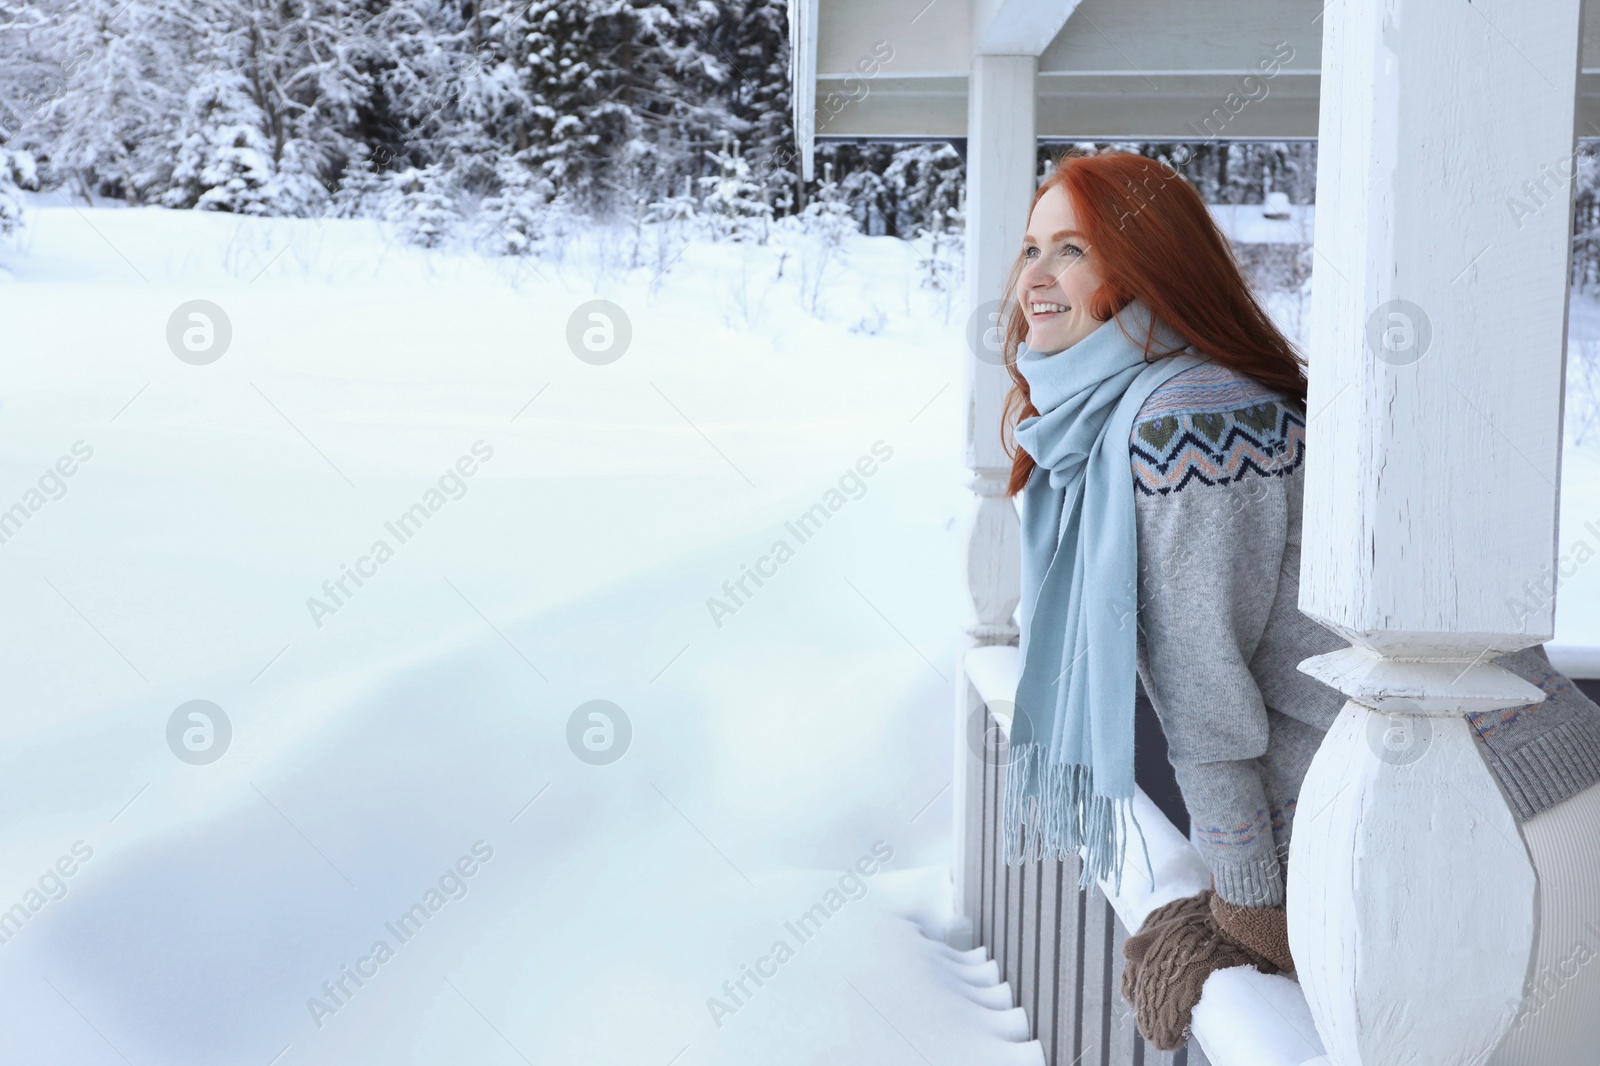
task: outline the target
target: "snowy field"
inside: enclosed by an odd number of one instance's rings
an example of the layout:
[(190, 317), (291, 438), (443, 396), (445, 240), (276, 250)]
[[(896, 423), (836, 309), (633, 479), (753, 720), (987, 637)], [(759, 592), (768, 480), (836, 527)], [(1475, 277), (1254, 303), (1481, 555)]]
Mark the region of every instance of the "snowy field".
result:
[[(0, 909), (20, 903), (27, 919), (0, 917), (0, 1063), (185, 1066), (335, 1064), (1020, 1064), (1040, 1061), (989, 966), (936, 941), (949, 912), (950, 680), (963, 620), (961, 524), (970, 500), (961, 455), (962, 318), (947, 294), (921, 286), (917, 250), (894, 238), (857, 238), (830, 264), (814, 244), (655, 246), (634, 253), (631, 233), (582, 233), (560, 261), (534, 264), (406, 248), (372, 222), (261, 219), (38, 202), (31, 230), (0, 257), (6, 337), (0, 407), (0, 514), (20, 502), (29, 516), (0, 529), (0, 665), (7, 687), (0, 751)], [(1600, 440), (1566, 448), (1561, 547), (1600, 546)], [(1582, 563), (1562, 585), (1557, 642), (1600, 645), (1600, 563)], [(601, 356), (584, 347), (582, 305), (598, 298), (622, 309), (631, 337)], [(209, 340), (176, 311), (198, 299), (220, 308)], [(1574, 334), (1600, 338), (1600, 309), (1574, 303)], [(798, 535), (793, 523), (820, 502), (831, 517)]]
[[(691, 246), (651, 291), (652, 270), (617, 270), (625, 249), (596, 233), (542, 269), (404, 248), (364, 221), (239, 221), (219, 214), (63, 207), (41, 209), (0, 293), (8, 329), (0, 428), (0, 507), (9, 507), (77, 446), (64, 487), (0, 546), (7, 707), (0, 782), (0, 899), (9, 906), (79, 841), (93, 854), (0, 950), (0, 1062), (201, 1064), (1027, 1062), (1020, 1012), (995, 1010), (984, 972), (925, 936), (948, 911), (951, 665), (960, 638), (960, 325), (915, 280), (915, 251), (897, 240), (860, 240), (824, 279), (817, 318), (800, 306), (801, 254), (730, 246)], [(597, 296), (624, 308), (633, 337), (621, 357), (601, 366), (576, 358), (565, 337), (574, 309)], [(190, 699), (220, 706), (233, 733), (223, 758), (191, 766), (168, 745), (169, 717)], [(233, 333), (221, 358), (194, 366), (168, 346), (168, 317), (196, 298), (222, 307)], [(568, 745), (569, 718), (591, 699), (620, 706), (633, 732), (622, 759), (591, 766)], [(785, 526), (841, 487), (847, 502), (803, 542)], [(446, 879), (422, 930), (388, 927)], [(389, 527), (442, 488), (426, 525)], [(724, 589), (757, 565), (773, 574), (734, 599)], [(786, 927), (820, 901), (830, 916), (822, 929)], [(328, 595), (350, 568), (372, 575)]]

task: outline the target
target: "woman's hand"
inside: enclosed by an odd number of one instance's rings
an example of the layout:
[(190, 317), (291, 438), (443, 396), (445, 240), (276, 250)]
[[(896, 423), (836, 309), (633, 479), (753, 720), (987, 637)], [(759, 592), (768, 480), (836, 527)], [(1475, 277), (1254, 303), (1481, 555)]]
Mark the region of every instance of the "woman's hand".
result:
[(1243, 908), (1228, 904), (1208, 888), (1198, 895), (1175, 900), (1151, 912), (1138, 931), (1127, 938), (1124, 945), (1125, 964), (1120, 993), (1133, 1006), (1140, 1033), (1160, 1050), (1172, 1050), (1184, 1045), (1193, 1009), (1211, 972), (1232, 966), (1253, 965), (1269, 974), (1293, 968), (1288, 949), (1284, 908)]
[(1293, 972), (1294, 966), (1287, 936), (1285, 907), (1242, 907), (1227, 902), (1213, 892), (1210, 902), (1212, 918), (1228, 937), (1266, 958), (1280, 971)]

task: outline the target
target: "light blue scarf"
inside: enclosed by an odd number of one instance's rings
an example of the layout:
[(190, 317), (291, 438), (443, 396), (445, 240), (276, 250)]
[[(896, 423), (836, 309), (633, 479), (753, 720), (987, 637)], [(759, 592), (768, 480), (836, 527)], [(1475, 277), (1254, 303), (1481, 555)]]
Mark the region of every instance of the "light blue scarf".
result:
[[(1038, 414), (1019, 421), (1014, 438), (1038, 463), (1021, 494), (1022, 582), (1019, 618), (1021, 671), (1016, 696), (1002, 818), (1005, 862), (1062, 858), (1086, 848), (1081, 885), (1103, 877), (1120, 886), (1134, 786), (1134, 720), (1137, 614), (1137, 546), (1129, 442), (1134, 418), (1153, 389), (1181, 371), (1208, 361), (1188, 352), (1146, 362), (1142, 347), (1154, 315), (1137, 299), (1082, 340), (1059, 353), (1044, 355), (1023, 346), (1016, 362)], [(1158, 321), (1151, 347), (1152, 357), (1184, 348), (1184, 340)]]

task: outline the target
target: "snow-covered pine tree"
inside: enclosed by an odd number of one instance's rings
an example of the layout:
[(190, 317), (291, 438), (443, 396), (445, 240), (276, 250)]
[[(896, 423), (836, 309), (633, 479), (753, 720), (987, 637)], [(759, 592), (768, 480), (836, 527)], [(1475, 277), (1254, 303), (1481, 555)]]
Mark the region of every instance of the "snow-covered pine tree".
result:
[(274, 200), (277, 188), (273, 151), (265, 132), (266, 120), (239, 71), (207, 68), (199, 69), (200, 82), (189, 91), (184, 124), (176, 139), (171, 181), (159, 201), (166, 206), (265, 216), (279, 213)]
[(1261, 203), (1264, 185), (1287, 193), (1292, 203), (1314, 202), (1316, 145), (1311, 141), (1283, 142), (1233, 142), (1214, 140), (1179, 144), (1169, 143), (1131, 144), (1127, 148), (1168, 163), (1194, 185), (1208, 204)]
[(787, 13), (787, 0), (731, 0), (718, 6), (720, 17), (698, 26), (695, 37), (708, 57), (716, 61), (720, 77), (702, 91), (720, 96), (726, 103), (728, 119), (725, 127), (742, 142), (753, 181), (764, 190), (764, 199), (778, 215), (788, 214), (800, 207), (798, 163), (792, 132)]
[(446, 174), (443, 164), (434, 164), (424, 168), (413, 167), (389, 176), (392, 195), (387, 198), (387, 220), (393, 224), (403, 240), (425, 248), (437, 248), (447, 243), (461, 217), (456, 205), (456, 191)]
[(526, 5), (516, 62), (527, 101), (511, 146), (515, 151), (528, 153), (527, 158), (552, 185), (576, 197), (588, 199), (595, 168), (594, 153), (601, 136), (590, 128), (590, 113), (602, 100), (599, 46), (595, 39), (592, 5), (588, 0), (534, 0)]
[(327, 206), (327, 189), (351, 159), (365, 155), (353, 128), (368, 88), (358, 58), (369, 45), (359, 11), (345, 0), (295, 0), (271, 4), (255, 0), (209, 0), (189, 10), (198, 37), (180, 131), (170, 141), (177, 155), (173, 186), (162, 202), (170, 205), (285, 215), (313, 214)]
[(400, 169), (446, 162), (461, 190), (475, 196), (491, 193), (499, 187), (498, 170), (503, 158), (528, 148), (530, 98), (524, 74), (528, 24), (525, 6), (505, 0), (473, 0), (467, 4), (442, 0), (397, 0), (379, 5), (371, 20), (371, 36), (384, 42), (383, 54), (370, 71), (375, 90), (362, 119), (378, 163)]
[(882, 175), (886, 205), (892, 213), (894, 230), (906, 235), (949, 230), (951, 223), (951, 213), (961, 202), (964, 179), (964, 166), (959, 156), (947, 142), (906, 145), (896, 150)]
[(482, 200), (474, 221), (478, 246), (494, 255), (531, 255), (546, 236), (554, 190), (552, 183), (523, 159), (510, 155), (502, 159), (497, 170), (499, 189)]
[(753, 180), (752, 170), (737, 142), (725, 135), (721, 148), (706, 155), (717, 171), (698, 180), (702, 191), (701, 218), (708, 234), (715, 240), (748, 241), (760, 244), (766, 243), (772, 217), (772, 207), (765, 201), (763, 188)]
[(893, 157), (892, 150), (874, 154), (873, 165), (851, 170), (839, 183), (840, 197), (851, 205), (863, 233), (875, 236), (887, 235), (906, 236), (898, 227), (890, 188), (883, 178), (884, 171)]
[(721, 130), (738, 131), (723, 94), (735, 75), (727, 49), (714, 41), (718, 27), (732, 15), (730, 7), (692, 0), (534, 0), (529, 9), (532, 26), (530, 73), (537, 87), (533, 144), (547, 176), (578, 204), (602, 214), (618, 206), (629, 210), (672, 193), (684, 173), (698, 178), (708, 172), (702, 153), (717, 146)]
[(800, 230), (817, 238), (822, 246), (837, 251), (842, 249), (849, 236), (860, 232), (860, 226), (841, 182), (834, 180), (831, 163), (825, 163), (823, 179), (810, 203), (795, 218)]
[[(1600, 285), (1600, 149), (1593, 143), (1579, 147), (1571, 164), (1575, 167), (1574, 214), (1575, 236), (1571, 283), (1582, 288), (1591, 288)], [(1596, 400), (1600, 403), (1600, 388), (1596, 389)]]

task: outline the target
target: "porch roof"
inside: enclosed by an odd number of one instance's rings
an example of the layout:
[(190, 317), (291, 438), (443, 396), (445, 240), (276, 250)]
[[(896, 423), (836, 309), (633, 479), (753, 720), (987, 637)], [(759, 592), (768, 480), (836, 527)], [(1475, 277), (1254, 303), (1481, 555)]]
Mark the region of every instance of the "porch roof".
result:
[[(1030, 0), (792, 0), (791, 23), (796, 131), (808, 172), (814, 140), (836, 138), (964, 138), (968, 131), (967, 83), (973, 54), (1036, 54), (1037, 136), (1042, 139), (1230, 140), (1312, 138), (1317, 135), (1323, 0), (1230, 0), (1220, 5), (1171, 0)], [(1585, 0), (1576, 128), (1580, 137), (1600, 137), (1600, 0)], [(1484, 14), (1484, 31), (1515, 44), (1518, 27), (1496, 25)]]

